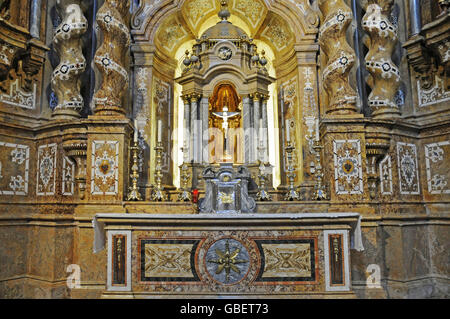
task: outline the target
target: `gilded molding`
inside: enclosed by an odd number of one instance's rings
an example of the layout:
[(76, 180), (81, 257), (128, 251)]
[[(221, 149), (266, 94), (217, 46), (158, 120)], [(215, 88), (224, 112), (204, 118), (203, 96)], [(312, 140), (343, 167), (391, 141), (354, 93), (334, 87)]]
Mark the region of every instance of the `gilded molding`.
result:
[(345, 115), (356, 113), (356, 100), (357, 96), (355, 90), (350, 86), (349, 79), (349, 74), (355, 62), (355, 56), (354, 51), (350, 46), (346, 39), (346, 32), (352, 21), (352, 11), (343, 0), (320, 0), (319, 7), (324, 17), (323, 23), (320, 29), (319, 42), (326, 56), (326, 64), (323, 70), (323, 81), (329, 97), (327, 112), (328, 114)]
[(62, 19), (62, 21), (55, 31), (53, 41), (55, 49), (60, 58), (60, 63), (55, 69), (52, 76), (52, 88), (58, 99), (58, 104), (54, 110), (53, 117), (63, 119), (78, 118), (84, 104), (83, 99), (80, 93), (80, 78), (86, 67), (86, 61), (82, 51), (82, 36), (87, 30), (87, 19), (84, 17), (78, 0), (70, 0), (68, 1), (57, 1), (57, 9)]

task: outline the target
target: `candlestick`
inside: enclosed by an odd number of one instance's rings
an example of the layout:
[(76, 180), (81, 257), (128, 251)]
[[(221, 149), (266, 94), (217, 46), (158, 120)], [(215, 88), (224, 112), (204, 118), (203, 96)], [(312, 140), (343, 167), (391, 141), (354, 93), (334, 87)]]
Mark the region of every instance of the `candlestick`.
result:
[[(180, 179), (181, 177), (181, 186), (182, 192), (179, 193), (178, 197), (178, 201), (183, 202), (187, 202), (192, 200), (192, 195), (189, 191), (188, 183), (190, 178), (189, 167), (188, 168), (186, 157), (184, 157), (184, 162), (180, 168), (181, 170)], [(181, 150), (182, 150), (184, 154), (185, 156), (188, 150), (188, 149), (182, 146)]]
[(289, 181), (289, 185), (287, 194), (285, 196), (285, 200), (288, 201), (299, 201), (301, 200), (300, 195), (297, 191), (294, 185), (296, 176), (293, 161), (292, 155), (295, 148), (290, 142), (288, 142), (286, 147), (285, 148), (286, 152), (287, 164), (287, 174), (286, 174)]
[(327, 195), (325, 187), (323, 184), (323, 179), (324, 175), (322, 170), (321, 159), (321, 153), (324, 148), (319, 142), (319, 139), (317, 139), (313, 146), (313, 148), (316, 154), (316, 168), (314, 173), (316, 177), (316, 181), (314, 197), (315, 200), (325, 200), (327, 199)]
[(164, 149), (161, 142), (158, 142), (156, 147), (154, 148), (156, 152), (156, 159), (155, 180), (156, 184), (153, 190), (151, 198), (154, 201), (167, 201), (168, 199), (168, 194), (164, 191), (164, 187), (162, 185), (162, 176), (163, 176), (161, 172), (162, 168), (162, 154)]
[(134, 140), (134, 146), (130, 148), (133, 154), (133, 164), (131, 170), (132, 170), (132, 174), (130, 174), (131, 180), (132, 185), (129, 188), (129, 193), (127, 197), (128, 202), (129, 201), (141, 201), (142, 197), (139, 191), (138, 182), (139, 175), (138, 160), (138, 153), (139, 149), (138, 142)]
[(266, 186), (266, 182), (268, 179), (268, 175), (266, 172), (266, 165), (268, 165), (268, 163), (266, 163), (260, 162), (259, 170), (259, 174), (258, 178), (259, 178), (258, 192), (256, 195), (256, 199), (259, 201), (272, 201), (272, 197), (271, 196), (268, 192)]

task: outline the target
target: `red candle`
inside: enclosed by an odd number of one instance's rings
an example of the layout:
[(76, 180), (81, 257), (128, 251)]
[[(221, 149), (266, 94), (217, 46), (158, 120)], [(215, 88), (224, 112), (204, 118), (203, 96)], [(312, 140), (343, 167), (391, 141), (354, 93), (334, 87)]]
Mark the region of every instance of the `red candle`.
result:
[(199, 192), (198, 189), (194, 189), (192, 193), (193, 195), (193, 203), (198, 203), (199, 196)]

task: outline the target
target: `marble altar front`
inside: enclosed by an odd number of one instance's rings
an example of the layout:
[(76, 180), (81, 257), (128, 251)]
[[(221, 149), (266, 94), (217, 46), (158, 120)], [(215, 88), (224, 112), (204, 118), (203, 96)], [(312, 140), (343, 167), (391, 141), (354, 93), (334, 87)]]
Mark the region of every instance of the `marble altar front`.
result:
[(350, 249), (363, 250), (361, 239), (360, 217), (359, 213), (254, 214), (180, 214), (175, 217), (167, 214), (100, 214), (94, 218), (95, 238), (94, 247), (97, 253), (107, 247), (107, 286), (102, 298), (170, 298), (197, 297), (214, 298), (238, 296), (243, 297), (255, 296), (273, 298), (353, 298), (350, 274)]

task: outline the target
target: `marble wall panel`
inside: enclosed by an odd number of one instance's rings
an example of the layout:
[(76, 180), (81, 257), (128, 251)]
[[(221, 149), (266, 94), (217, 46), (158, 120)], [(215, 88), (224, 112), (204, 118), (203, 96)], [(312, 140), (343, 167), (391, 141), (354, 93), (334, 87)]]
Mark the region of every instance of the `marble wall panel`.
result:
[(448, 225), (443, 224), (441, 225), (429, 225), (427, 230), (428, 232), (428, 236), (430, 256), (430, 261), (431, 273), (446, 276), (450, 273), (450, 264), (449, 260), (450, 244), (450, 233), (448, 230)]
[(54, 258), (55, 262), (54, 269), (54, 280), (66, 280), (69, 274), (66, 270), (69, 265), (73, 264), (74, 256), (74, 227), (57, 227), (55, 230), (55, 253)]
[[(0, 273), (0, 279), (6, 279), (17, 276), (24, 276), (27, 272), (27, 254), (28, 228), (25, 226), (2, 225), (0, 228), (0, 242), (2, 243), (0, 246), (0, 258), (1, 262)], [(0, 289), (0, 295), (8, 293)], [(14, 289), (7, 285), (3, 289)]]
[(402, 227), (403, 262), (404, 266), (405, 276), (408, 279), (413, 279), (419, 277), (427, 276), (430, 272), (431, 268), (430, 259), (430, 252), (428, 248), (429, 242), (428, 227), (424, 225), (415, 225), (408, 227)]
[(28, 275), (46, 280), (50, 280), (54, 279), (55, 253), (55, 228), (53, 227), (29, 226), (28, 255), (27, 253)]
[(96, 254), (93, 253), (93, 244), (94, 232), (92, 228), (83, 227), (79, 229), (78, 233), (76, 236), (76, 245), (77, 249), (76, 253), (75, 263), (79, 265), (81, 269), (81, 284), (86, 286), (99, 285), (105, 286), (106, 282), (107, 266), (106, 249)]

